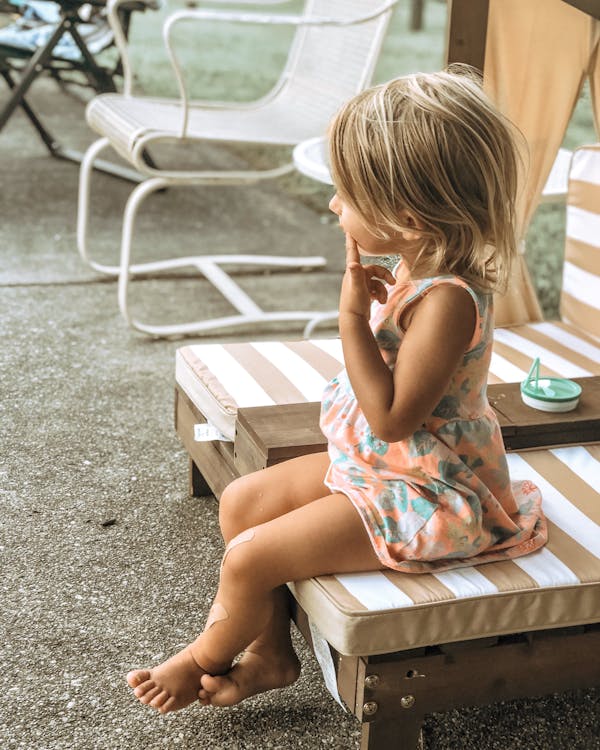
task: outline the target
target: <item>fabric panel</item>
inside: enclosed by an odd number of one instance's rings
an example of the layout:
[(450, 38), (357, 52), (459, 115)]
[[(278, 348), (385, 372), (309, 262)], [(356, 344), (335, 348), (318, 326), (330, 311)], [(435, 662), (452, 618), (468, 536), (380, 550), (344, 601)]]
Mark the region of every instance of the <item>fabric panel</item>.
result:
[(566, 225), (565, 259), (563, 269), (563, 281), (561, 293), (561, 317), (600, 339), (600, 230), (600, 146), (578, 148), (573, 155), (570, 173)]
[[(484, 87), (502, 111), (519, 129), (525, 138), (518, 223), (520, 237), (524, 237), (563, 139), (585, 77), (591, 68), (596, 80), (597, 35), (592, 33), (598, 24), (591, 17), (559, 0), (490, 0), (485, 58)], [(516, 325), (541, 319), (541, 312), (524, 259), (522, 258), (514, 274), (507, 294), (496, 298), (496, 325)]]

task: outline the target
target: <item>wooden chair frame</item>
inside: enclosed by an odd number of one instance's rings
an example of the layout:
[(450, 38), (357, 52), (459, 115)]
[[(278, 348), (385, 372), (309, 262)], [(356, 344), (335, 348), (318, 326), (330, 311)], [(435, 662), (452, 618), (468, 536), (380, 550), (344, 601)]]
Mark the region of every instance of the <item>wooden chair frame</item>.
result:
[[(430, 713), (517, 699), (600, 685), (600, 659), (592, 656), (600, 654), (600, 623), (568, 628), (553, 628), (549, 622), (549, 629), (446, 644), (380, 655), (350, 656), (338, 653), (330, 645), (340, 697), (361, 723), (361, 750), (387, 750), (391, 747), (419, 748), (423, 718)], [(241, 475), (301, 454), (325, 450), (324, 438), (318, 426), (319, 404), (311, 403), (238, 409), (235, 442), (195, 442), (193, 425), (205, 422), (205, 418), (181, 388), (175, 387), (175, 421), (176, 429), (190, 457), (190, 491), (195, 496), (213, 494), (218, 498), (229, 482)], [(518, 425), (519, 415), (503, 406), (509, 399), (515, 384), (490, 385), (490, 401), (496, 405), (508, 447), (521, 448), (546, 433), (546, 444), (551, 444), (558, 434), (551, 426), (558, 416), (535, 412), (527, 425)], [(581, 418), (569, 427), (563, 416), (560, 430), (571, 429), (574, 441), (598, 440), (598, 419)], [(290, 594), (294, 620), (311, 648), (312, 640), (307, 616)], [(588, 378), (591, 409), (600, 410), (600, 378)]]

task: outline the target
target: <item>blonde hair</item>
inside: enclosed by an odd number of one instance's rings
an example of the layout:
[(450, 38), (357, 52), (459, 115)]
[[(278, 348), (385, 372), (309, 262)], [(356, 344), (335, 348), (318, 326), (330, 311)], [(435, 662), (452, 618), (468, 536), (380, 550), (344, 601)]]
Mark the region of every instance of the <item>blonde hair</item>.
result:
[(330, 129), (330, 158), (332, 175), (338, 192), (360, 214), (372, 233), (382, 239), (407, 228), (401, 223), (400, 212), (405, 209), (423, 222), (423, 245), (413, 269), (425, 274), (451, 273), (460, 276), (483, 291), (506, 290), (512, 260), (517, 254), (515, 231), (515, 204), (519, 163), (513, 128), (488, 99), (473, 74), (461, 67), (460, 72), (455, 69), (431, 74), (419, 73), (398, 78), (360, 93), (337, 112)]

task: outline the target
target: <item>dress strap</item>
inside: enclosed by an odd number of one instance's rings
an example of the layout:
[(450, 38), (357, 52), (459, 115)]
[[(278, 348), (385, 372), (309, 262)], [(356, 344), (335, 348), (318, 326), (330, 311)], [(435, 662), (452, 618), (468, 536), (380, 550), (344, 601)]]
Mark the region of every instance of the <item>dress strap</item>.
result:
[(467, 348), (467, 352), (471, 351), (477, 347), (483, 335), (483, 312), (491, 302), (491, 295), (478, 294), (464, 279), (454, 275), (444, 275), (413, 281), (413, 291), (403, 298), (395, 311), (396, 323), (408, 307), (426, 296), (435, 288), (444, 285), (462, 287), (468, 292), (473, 300), (475, 307), (476, 318), (473, 336)]

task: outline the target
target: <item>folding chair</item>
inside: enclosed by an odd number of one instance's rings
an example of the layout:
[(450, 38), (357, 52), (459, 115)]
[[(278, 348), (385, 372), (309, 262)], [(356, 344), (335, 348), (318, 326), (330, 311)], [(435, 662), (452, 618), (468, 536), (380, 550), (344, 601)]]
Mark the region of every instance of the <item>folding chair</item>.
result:
[[(99, 0), (58, 0), (54, 2), (43, 0), (28, 0), (17, 5), (7, 0), (2, 0), (0, 11), (19, 15), (16, 21), (0, 29), (0, 73), (10, 90), (10, 97), (0, 112), (0, 132), (15, 110), (20, 106), (52, 156), (81, 163), (81, 153), (61, 145), (51, 133), (35, 111), (26, 97), (31, 86), (41, 73), (49, 73), (59, 84), (72, 83), (91, 87), (97, 93), (116, 92), (115, 76), (122, 74), (120, 60), (111, 66), (101, 64), (95, 56), (114, 45), (114, 33), (107, 21), (105, 4)], [(118, 19), (124, 34), (128, 34), (132, 11), (158, 7), (156, 0), (127, 0), (120, 8)], [(135, 172), (102, 162), (95, 167), (124, 178), (138, 180)]]

